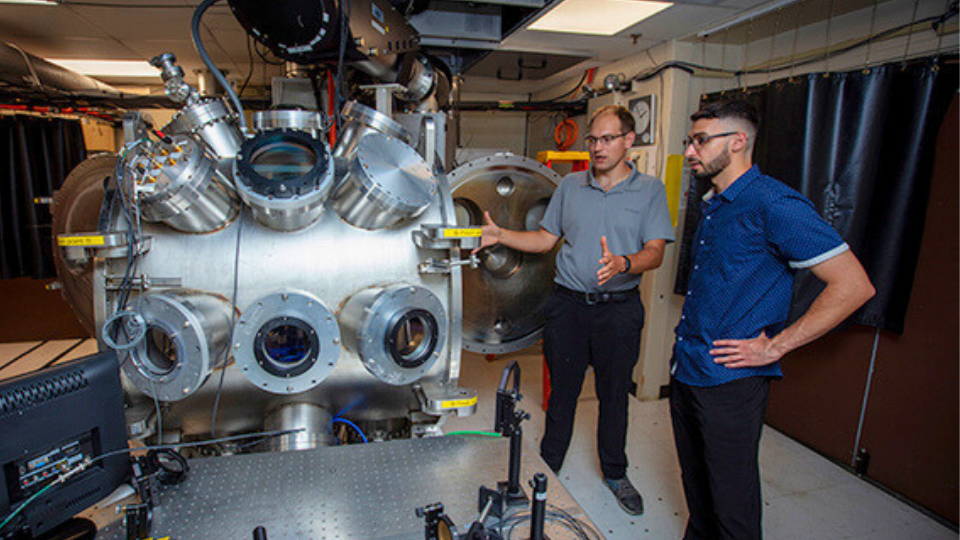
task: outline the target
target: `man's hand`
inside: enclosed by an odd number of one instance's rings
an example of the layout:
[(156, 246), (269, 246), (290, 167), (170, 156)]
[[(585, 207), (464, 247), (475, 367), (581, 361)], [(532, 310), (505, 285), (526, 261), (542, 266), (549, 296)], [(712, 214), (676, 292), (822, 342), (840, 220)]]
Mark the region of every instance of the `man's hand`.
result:
[(751, 339), (734, 340), (730, 339), (714, 341), (710, 353), (714, 358), (715, 363), (731, 368), (759, 367), (774, 363), (783, 356), (775, 350), (770, 339), (763, 330), (758, 337)]
[(482, 249), (499, 243), (503, 235), (503, 231), (492, 219), (488, 211), (484, 211), (484, 223), (481, 228), (481, 244), (478, 248), (474, 249), (472, 253), (477, 253)]
[(614, 255), (609, 249), (606, 237), (602, 235), (601, 240), (602, 256), (599, 260), (600, 268), (597, 273), (598, 281), (598, 285), (602, 285), (616, 275), (621, 273), (626, 267), (626, 262), (623, 256)]

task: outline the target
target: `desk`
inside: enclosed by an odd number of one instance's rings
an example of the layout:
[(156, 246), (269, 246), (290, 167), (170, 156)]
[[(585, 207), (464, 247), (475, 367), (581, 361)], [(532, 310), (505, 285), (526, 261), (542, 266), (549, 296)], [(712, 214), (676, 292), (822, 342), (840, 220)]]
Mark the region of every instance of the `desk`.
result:
[[(170, 536), (172, 540), (251, 540), (254, 527), (265, 525), (269, 540), (319, 539), (334, 540), (419, 540), (424, 538), (424, 521), (415, 515), (415, 508), (441, 501), (461, 534), (478, 518), (478, 489), (482, 484), (490, 487), (507, 478), (509, 441), (505, 439), (451, 436), (321, 448), (313, 450), (251, 454), (190, 460), (190, 474), (181, 485), (162, 488), (160, 506), (154, 509), (153, 538)], [(548, 479), (548, 502), (589, 523), (584, 513), (534, 451), (525, 447), (520, 478), (529, 496), (528, 482), (535, 472), (546, 472)], [(118, 521), (101, 530), (96, 539), (123, 540), (125, 536)], [(574, 537), (548, 523), (545, 532), (554, 540)], [(526, 538), (526, 527), (519, 528), (513, 538)]]

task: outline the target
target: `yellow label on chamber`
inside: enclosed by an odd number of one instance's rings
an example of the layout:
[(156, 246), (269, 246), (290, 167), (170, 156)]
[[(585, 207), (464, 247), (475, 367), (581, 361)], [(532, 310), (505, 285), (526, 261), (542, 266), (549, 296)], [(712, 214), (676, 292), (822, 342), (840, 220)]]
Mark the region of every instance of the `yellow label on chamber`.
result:
[(86, 246), (101, 246), (105, 245), (105, 238), (101, 235), (90, 235), (88, 236), (58, 236), (58, 245), (63, 247)]
[(449, 400), (441, 402), (441, 409), (447, 409), (469, 407), (477, 404), (478, 400), (477, 396), (468, 399), (454, 400)]
[(478, 227), (473, 227), (469, 228), (453, 228), (443, 229), (442, 238), (460, 238), (481, 237), (482, 233), (482, 229)]

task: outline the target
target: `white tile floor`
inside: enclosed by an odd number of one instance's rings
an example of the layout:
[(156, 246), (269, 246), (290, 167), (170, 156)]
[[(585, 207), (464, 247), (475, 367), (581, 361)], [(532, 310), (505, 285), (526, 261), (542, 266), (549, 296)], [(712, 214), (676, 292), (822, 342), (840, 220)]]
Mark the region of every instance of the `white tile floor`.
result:
[[(795, 441), (768, 427), (763, 434), (760, 459), (765, 507), (764, 524), (765, 537), (771, 540), (946, 540), (959, 538), (955, 532), (818, 455)], [(641, 402), (631, 398), (627, 452), (631, 464), (628, 474), (645, 499), (646, 511), (642, 517), (629, 516), (622, 511), (600, 477), (595, 438), (597, 417), (597, 402), (589, 373), (579, 405), (573, 441), (559, 478), (566, 488), (585, 510), (608, 540), (633, 539), (680, 539), (687, 517), (673, 441), (667, 401)], [(482, 356), (464, 353), (460, 384), (480, 392), (478, 413), (471, 417), (449, 419), (444, 427), (447, 432), (468, 429), (492, 430), (494, 415), (494, 396), (501, 372), (510, 360), (517, 360), (522, 370), (522, 408), (532, 415), (524, 425), (525, 451), (537, 451), (545, 414), (541, 406), (541, 358), (538, 351), (523, 351), (487, 362)]]
[[(761, 445), (761, 469), (765, 505), (764, 530), (768, 540), (956, 540), (959, 535), (771, 428), (765, 429)], [(646, 513), (638, 518), (624, 513), (600, 478), (595, 438), (598, 405), (592, 385), (589, 372), (580, 401), (573, 441), (559, 479), (609, 540), (680, 539), (687, 518), (672, 437), (667, 401), (643, 402), (631, 400), (627, 452), (631, 465), (628, 474), (645, 499)], [(488, 362), (481, 356), (464, 352), (461, 385), (477, 390), (481, 397), (477, 413), (471, 417), (449, 419), (444, 426), (446, 432), (461, 430), (492, 430), (495, 404), (494, 395), (502, 371), (511, 359), (519, 361), (524, 399), (519, 406), (532, 416), (523, 426), (526, 452), (535, 452), (543, 429), (541, 358), (539, 351), (529, 349)], [(0, 380), (45, 365), (61, 354), (58, 363), (96, 351), (96, 341), (67, 340), (44, 342), (0, 344)], [(22, 358), (10, 365), (9, 361), (22, 354)]]

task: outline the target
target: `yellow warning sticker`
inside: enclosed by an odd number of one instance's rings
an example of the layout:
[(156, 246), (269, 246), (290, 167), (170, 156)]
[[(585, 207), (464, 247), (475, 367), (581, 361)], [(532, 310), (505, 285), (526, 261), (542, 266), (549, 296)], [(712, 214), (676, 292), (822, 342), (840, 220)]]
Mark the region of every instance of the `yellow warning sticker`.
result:
[(468, 399), (454, 400), (449, 400), (441, 402), (441, 409), (447, 409), (469, 407), (477, 404), (478, 400), (477, 396)]
[(105, 237), (101, 235), (85, 235), (83, 236), (58, 236), (58, 245), (63, 247), (86, 246), (105, 246)]
[(478, 227), (473, 227), (469, 228), (451, 228), (443, 229), (442, 237), (447, 238), (463, 238), (480, 237), (482, 234), (482, 229)]

